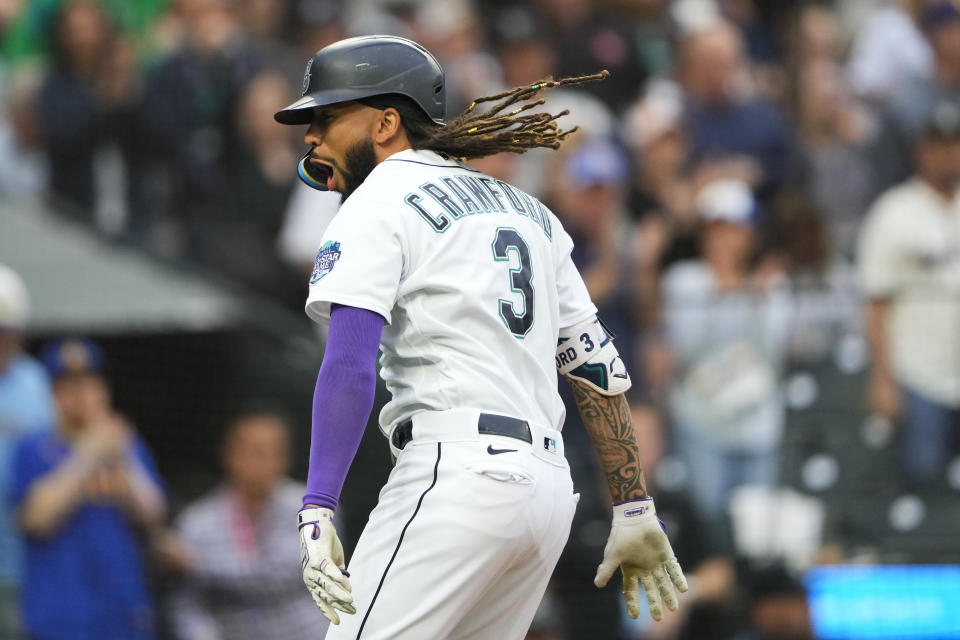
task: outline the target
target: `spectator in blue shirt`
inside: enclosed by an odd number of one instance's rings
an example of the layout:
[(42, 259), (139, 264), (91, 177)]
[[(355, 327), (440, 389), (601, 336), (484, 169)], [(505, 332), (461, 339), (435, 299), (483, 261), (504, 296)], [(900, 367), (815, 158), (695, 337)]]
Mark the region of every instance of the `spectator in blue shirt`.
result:
[(702, 183), (718, 177), (737, 178), (764, 192), (782, 183), (785, 178), (791, 151), (791, 132), (785, 120), (771, 103), (757, 94), (751, 81), (742, 38), (735, 28), (722, 20), (686, 36), (682, 46), (680, 79), (686, 94), (686, 124), (691, 143), (691, 157), (696, 173), (700, 174)]
[[(46, 373), (41, 365), (21, 350), (22, 336), (29, 317), (29, 299), (27, 287), (17, 273), (0, 264), (0, 502), (6, 493), (11, 450), (18, 438), (27, 433), (48, 430), (53, 421), (53, 402)], [(12, 520), (9, 505), (3, 503), (0, 509), (0, 638), (18, 638), (17, 589), (22, 552), (16, 526)]]
[(55, 430), (22, 438), (13, 453), (10, 497), (27, 544), (21, 598), (23, 623), (28, 637), (37, 640), (147, 640), (154, 637), (154, 614), (142, 568), (135, 530), (159, 525), (165, 513), (165, 501), (151, 455), (123, 418), (112, 409), (108, 385), (101, 373), (102, 356), (98, 348), (86, 340), (68, 340), (52, 344), (41, 357), (51, 375), (58, 416)]

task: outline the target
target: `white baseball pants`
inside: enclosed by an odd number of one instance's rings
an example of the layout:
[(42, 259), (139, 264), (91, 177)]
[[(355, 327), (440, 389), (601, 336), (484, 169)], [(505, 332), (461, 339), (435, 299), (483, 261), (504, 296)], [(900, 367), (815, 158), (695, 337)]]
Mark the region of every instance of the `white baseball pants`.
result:
[(353, 553), (348, 568), (358, 613), (341, 616), (341, 625), (330, 627), (326, 640), (519, 640), (525, 636), (568, 536), (577, 501), (559, 432), (531, 425), (532, 444), (511, 437), (477, 434), (477, 409), (421, 413), (413, 417), (413, 440), (402, 450), (394, 450), (397, 461)]

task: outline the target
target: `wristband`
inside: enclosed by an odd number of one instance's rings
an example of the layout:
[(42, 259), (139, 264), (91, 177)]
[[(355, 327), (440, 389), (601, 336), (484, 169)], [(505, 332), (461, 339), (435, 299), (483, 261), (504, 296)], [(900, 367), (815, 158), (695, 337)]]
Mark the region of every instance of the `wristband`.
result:
[(614, 524), (630, 524), (636, 522), (648, 520), (652, 518), (656, 520), (656, 512), (653, 500), (652, 498), (645, 498), (616, 504), (613, 507), (613, 520)]

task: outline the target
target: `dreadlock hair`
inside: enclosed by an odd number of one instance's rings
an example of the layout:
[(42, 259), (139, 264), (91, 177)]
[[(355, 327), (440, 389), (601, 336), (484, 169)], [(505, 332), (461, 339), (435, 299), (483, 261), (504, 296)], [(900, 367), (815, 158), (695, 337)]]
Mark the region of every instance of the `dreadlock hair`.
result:
[[(549, 88), (577, 85), (587, 82), (601, 80), (609, 76), (609, 72), (605, 70), (594, 74), (555, 80), (549, 77), (533, 84), (514, 88), (497, 94), (478, 98), (462, 113), (446, 125), (438, 125), (422, 117), (405, 117), (404, 110), (400, 111), (402, 122), (413, 149), (428, 149), (461, 160), (479, 158), (503, 152), (523, 153), (529, 149), (540, 148), (557, 149), (566, 137), (578, 130), (578, 125), (565, 131), (559, 128), (556, 119), (568, 114), (568, 109), (552, 115), (548, 112), (524, 113), (546, 102), (542, 98), (506, 112), (509, 107), (530, 99)], [(488, 109), (478, 112), (477, 105), (494, 102)]]

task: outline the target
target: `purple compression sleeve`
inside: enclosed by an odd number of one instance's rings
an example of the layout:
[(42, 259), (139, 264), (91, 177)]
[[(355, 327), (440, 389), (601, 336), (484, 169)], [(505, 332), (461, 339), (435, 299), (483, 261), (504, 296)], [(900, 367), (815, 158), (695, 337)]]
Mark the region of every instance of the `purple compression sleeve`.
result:
[(353, 307), (333, 305), (326, 349), (318, 377), (313, 402), (311, 444), (307, 488), (303, 503), (336, 509), (345, 478), (358, 448), (373, 404), (376, 382), (376, 361), (384, 320), (375, 312)]

